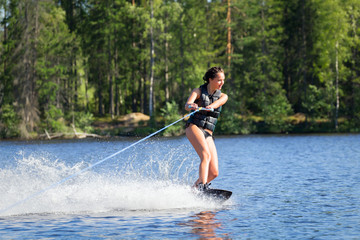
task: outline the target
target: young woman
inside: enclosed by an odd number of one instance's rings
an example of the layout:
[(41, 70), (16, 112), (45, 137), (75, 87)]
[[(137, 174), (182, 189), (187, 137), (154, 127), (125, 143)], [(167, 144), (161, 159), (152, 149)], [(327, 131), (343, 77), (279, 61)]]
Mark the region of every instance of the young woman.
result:
[(195, 110), (199, 107), (203, 107), (209, 109), (214, 109), (214, 111), (201, 111), (197, 112), (190, 117), (186, 125), (186, 135), (192, 145), (199, 156), (201, 161), (199, 168), (199, 176), (194, 186), (201, 191), (208, 189), (209, 183), (218, 176), (218, 158), (216, 148), (214, 141), (213, 133), (216, 123), (221, 111), (221, 106), (227, 102), (228, 98), (227, 94), (221, 93), (221, 89), (224, 83), (225, 77), (223, 68), (217, 67), (211, 67), (205, 74), (203, 78), (206, 83), (194, 89), (191, 93), (185, 105), (186, 111)]

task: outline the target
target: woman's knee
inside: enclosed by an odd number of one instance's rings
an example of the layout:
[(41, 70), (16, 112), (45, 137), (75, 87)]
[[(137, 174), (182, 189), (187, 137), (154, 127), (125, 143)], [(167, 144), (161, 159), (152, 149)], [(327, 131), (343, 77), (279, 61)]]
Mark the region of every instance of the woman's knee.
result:
[(210, 169), (209, 176), (211, 174), (213, 177), (214, 178), (218, 177), (219, 173), (218, 169), (212, 169), (211, 171)]
[(210, 152), (206, 151), (204, 151), (201, 155), (201, 160), (207, 162), (205, 163), (209, 163), (211, 159), (211, 155)]

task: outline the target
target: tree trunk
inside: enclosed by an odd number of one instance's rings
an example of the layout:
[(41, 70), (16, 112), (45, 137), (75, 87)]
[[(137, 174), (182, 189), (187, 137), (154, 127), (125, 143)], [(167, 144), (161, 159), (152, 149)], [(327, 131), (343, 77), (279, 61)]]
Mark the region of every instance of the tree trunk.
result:
[[(265, 33), (265, 16), (264, 9), (265, 5), (264, 0), (263, 0), (261, 4), (261, 35), (262, 39), (261, 43), (262, 49), (262, 55), (265, 56), (266, 54), (266, 45), (265, 38), (266, 40)], [(262, 74), (265, 75), (266, 73), (265, 65), (264, 60), (261, 60), (261, 64)]]
[(101, 117), (104, 113), (103, 110), (103, 98), (101, 88), (102, 90), (102, 76), (103, 78), (102, 74), (99, 74), (98, 83), (98, 100), (99, 104), (98, 109), (99, 114)]
[[(107, 48), (108, 54), (108, 72), (107, 72), (109, 87), (109, 113), (112, 119), (114, 119), (114, 93), (113, 95), (114, 90), (113, 81), (114, 73), (114, 69), (112, 65), (113, 58), (112, 53), (112, 47), (111, 32), (106, 34), (108, 35), (107, 38), (108, 44)], [(109, 9), (114, 8), (114, 1), (109, 1), (107, 5), (107, 6)], [(115, 28), (113, 28), (113, 36), (115, 37), (116, 35)], [(110, 18), (111, 18), (109, 11), (108, 13), (107, 11), (107, 17)], [(115, 49), (115, 44), (113, 44), (113, 45)], [(109, 28), (111, 29), (111, 24)]]
[(182, 98), (185, 94), (185, 87), (184, 70), (185, 65), (184, 48), (184, 42), (183, 31), (184, 25), (183, 27), (182, 15), (184, 14), (181, 14), (180, 19), (181, 19), (180, 28), (180, 48), (181, 66), (180, 70), (181, 78), (180, 95)]
[[(355, 98), (356, 98), (356, 91), (358, 87), (355, 81), (356, 77), (360, 75), (360, 73), (356, 68), (360, 65), (358, 65), (356, 60), (357, 58), (357, 52), (358, 52), (356, 47), (352, 47), (352, 56), (353, 58), (355, 63), (351, 69), (352, 74), (351, 85), (351, 92), (352, 92), (350, 108), (351, 110), (351, 117), (353, 120), (356, 115), (356, 111), (358, 103)], [(350, 14), (351, 18), (351, 24), (353, 39), (358, 39), (359, 36), (357, 36), (357, 19), (355, 19), (354, 14)]]
[(73, 51), (73, 70), (74, 86), (74, 102), (76, 112), (78, 109), (78, 85), (79, 81), (77, 71), (77, 64), (76, 57), (77, 53), (75, 48)]
[[(113, 77), (114, 75), (115, 93), (115, 98), (114, 100), (115, 104), (114, 108), (115, 106), (114, 113), (115, 111), (115, 116), (119, 116), (119, 85), (118, 81), (119, 77), (118, 60), (118, 50), (114, 43), (114, 72)], [(114, 35), (116, 36), (116, 31), (114, 31)]]
[(119, 87), (117, 83), (115, 83), (115, 115), (118, 116), (120, 115), (119, 108)]
[(131, 88), (132, 94), (131, 92), (132, 96), (132, 112), (136, 112), (137, 110), (137, 93), (135, 77), (135, 70), (133, 65), (131, 71), (132, 72), (131, 75)]
[[(229, 74), (231, 73), (231, 47), (232, 49), (231, 42), (231, 0), (227, 0), (228, 7), (227, 12), (227, 51), (226, 49), (227, 55), (227, 62), (228, 72)], [(230, 77), (230, 75), (228, 77), (229, 79)]]
[[(26, 3), (25, 16), (28, 26), (26, 30), (26, 41), (30, 46), (30, 47), (25, 54), (24, 59), (26, 66), (25, 91), (29, 92), (23, 92), (24, 96), (23, 100), (24, 114), (24, 123), (27, 131), (33, 131), (37, 120), (39, 119), (37, 106), (36, 81), (36, 73), (37, 51), (37, 42), (39, 31), (39, 17), (38, 4), (35, 0), (33, 7), (31, 3)], [(31, 21), (32, 16), (32, 10), (34, 14), (34, 22)], [(33, 25), (33, 28), (29, 27)], [(34, 9), (31, 8), (34, 7)]]
[(85, 84), (85, 90), (86, 106), (86, 111), (89, 111), (89, 104), (88, 89), (88, 78), (89, 80), (88, 76), (88, 72), (85, 68), (85, 80), (84, 78)]
[(338, 53), (338, 49), (339, 45), (338, 41), (336, 41), (336, 57), (335, 61), (336, 79), (335, 87), (336, 95), (336, 100), (335, 117), (335, 129), (338, 129), (338, 121), (339, 103), (339, 69)]
[(143, 77), (142, 76), (143, 80), (143, 106), (144, 112), (145, 114), (145, 109), (148, 109), (147, 106), (148, 108), (147, 104), (148, 106), (147, 98), (148, 100), (147, 95), (147, 87), (148, 83), (147, 74), (146, 62), (144, 62), (143, 65), (143, 75), (142, 73)]
[(167, 30), (168, 13), (166, 11), (165, 16), (165, 26), (164, 30), (165, 36), (165, 61), (164, 59), (165, 63), (165, 101), (168, 102), (170, 97), (169, 90), (169, 81), (168, 64), (168, 51), (169, 45), (167, 35), (168, 28)]
[[(303, 80), (303, 85), (304, 97), (303, 101), (305, 101), (306, 103), (307, 97), (307, 90), (306, 92), (307, 86), (307, 42), (307, 38), (305, 29), (306, 23), (305, 9), (306, 1), (304, 0), (302, 0), (302, 8), (301, 12), (302, 16), (302, 25), (301, 29), (302, 39), (302, 54), (303, 64), (302, 68)], [(308, 114), (306, 110), (305, 117), (306, 115), (305, 122), (307, 123), (308, 118)]]
[(113, 70), (111, 66), (112, 59), (111, 50), (111, 43), (110, 36), (108, 36), (108, 71), (107, 76), (108, 74), (109, 90), (109, 115), (110, 113), (112, 120), (114, 117), (114, 104), (113, 87), (113, 73), (112, 75)]
[(154, 98), (153, 94), (154, 82), (154, 43), (153, 28), (152, 24), (153, 16), (153, 4), (152, 0), (150, 1), (151, 7), (151, 13), (150, 20), (151, 18), (150, 35), (151, 39), (150, 56), (150, 80), (149, 99), (149, 114), (151, 118), (153, 116)]
[(141, 60), (138, 65), (139, 78), (138, 87), (138, 97), (140, 101), (140, 111), (141, 113), (145, 113), (145, 105), (144, 103), (146, 99), (145, 93), (146, 93), (144, 85), (145, 85), (145, 83), (143, 75), (141, 74), (142, 72), (142, 67)]
[[(6, 44), (5, 47), (7, 47), (7, 6), (6, 1), (4, 4), (4, 18), (3, 22), (4, 34), (4, 38), (3, 43)], [(7, 62), (6, 56), (4, 60), (3, 58), (4, 63), (3, 61), (4, 67), (3, 65), (4, 73), (5, 74), (6, 74)], [(0, 107), (1, 105), (1, 100), (0, 102)]]
[[(4, 49), (7, 48), (8, 48), (7, 43), (7, 5), (5, 1), (4, 6), (4, 18), (2, 22), (3, 24), (4, 33), (3, 36), (3, 42), (4, 50), (1, 52), (4, 54), (2, 58), (4, 59), (0, 59), (3, 63), (3, 74), (6, 75), (7, 63), (7, 58), (6, 53), (9, 52)], [(2, 105), (4, 96), (5, 96), (5, 91), (6, 81), (4, 82), (0, 82), (0, 110)]]

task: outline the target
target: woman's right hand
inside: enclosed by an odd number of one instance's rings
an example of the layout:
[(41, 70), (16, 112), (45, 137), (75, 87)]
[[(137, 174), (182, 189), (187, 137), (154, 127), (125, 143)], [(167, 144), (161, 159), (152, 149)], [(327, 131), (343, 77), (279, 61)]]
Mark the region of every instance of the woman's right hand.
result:
[(187, 103), (185, 108), (187, 111), (194, 110), (198, 108), (198, 105), (195, 103)]

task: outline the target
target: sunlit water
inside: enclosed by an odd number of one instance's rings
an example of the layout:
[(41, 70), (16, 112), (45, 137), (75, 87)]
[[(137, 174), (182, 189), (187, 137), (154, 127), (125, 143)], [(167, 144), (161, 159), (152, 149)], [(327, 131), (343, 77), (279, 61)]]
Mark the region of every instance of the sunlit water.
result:
[(220, 176), (213, 182), (212, 187), (234, 191), (231, 199), (222, 204), (193, 194), (190, 185), (197, 179), (199, 159), (185, 137), (173, 138), (153, 138), (121, 153), (89, 170), (77, 175), (82, 170), (139, 140), (129, 138), (107, 141), (88, 140), (38, 141), (31, 142), (17, 141), (0, 141), (0, 239), (188, 239), (211, 238), (236, 239), (360, 239), (360, 152), (359, 147), (360, 135), (311, 135), (307, 136), (241, 136), (216, 138), (220, 165)]

